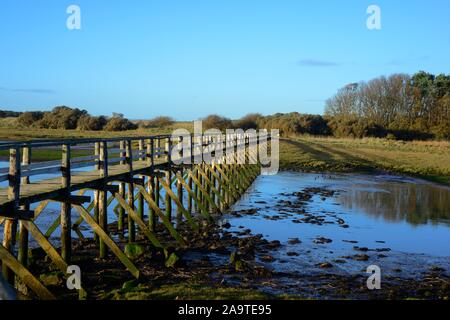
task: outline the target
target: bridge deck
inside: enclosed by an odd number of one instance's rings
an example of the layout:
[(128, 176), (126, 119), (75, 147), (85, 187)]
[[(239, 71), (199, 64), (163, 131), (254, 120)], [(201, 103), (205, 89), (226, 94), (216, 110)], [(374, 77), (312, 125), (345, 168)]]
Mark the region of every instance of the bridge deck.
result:
[[(100, 177), (98, 170), (75, 172), (71, 172), (71, 191), (97, 186), (104, 183), (121, 179), (130, 176), (130, 172), (127, 165), (118, 165), (108, 165), (108, 176), (104, 178)], [(21, 185), (20, 192), (20, 204), (32, 203), (48, 199), (63, 194), (65, 190), (62, 186), (61, 180), (61, 176), (58, 177), (40, 180), (27, 184)], [(161, 168), (168, 164), (166, 159), (155, 159), (154, 166), (150, 166), (146, 161), (133, 160), (133, 175), (146, 172), (152, 169), (156, 169)], [(8, 187), (0, 188), (0, 213), (13, 202), (8, 199)]]

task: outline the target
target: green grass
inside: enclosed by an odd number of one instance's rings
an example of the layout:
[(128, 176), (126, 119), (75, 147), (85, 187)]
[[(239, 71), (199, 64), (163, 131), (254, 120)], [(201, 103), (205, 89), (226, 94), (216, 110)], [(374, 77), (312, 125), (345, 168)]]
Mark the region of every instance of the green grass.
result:
[(383, 170), (390, 172), (417, 176), (440, 183), (450, 185), (450, 142), (414, 142), (393, 141), (382, 139), (342, 139), (330, 138), (296, 137), (297, 138), (282, 139), (280, 145), (280, 169), (285, 170), (324, 172), (366, 172)]

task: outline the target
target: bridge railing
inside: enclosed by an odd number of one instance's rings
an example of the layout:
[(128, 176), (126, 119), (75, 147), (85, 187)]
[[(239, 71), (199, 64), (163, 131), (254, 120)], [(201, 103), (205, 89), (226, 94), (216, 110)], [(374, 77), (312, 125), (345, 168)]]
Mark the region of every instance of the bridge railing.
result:
[[(124, 137), (101, 139), (73, 139), (26, 141), (22, 142), (0, 144), (0, 150), (9, 150), (9, 167), (0, 168), (0, 182), (8, 181), (8, 200), (13, 202), (13, 212), (18, 211), (21, 185), (30, 184), (30, 177), (33, 177), (33, 182), (38, 182), (45, 179), (61, 177), (61, 188), (65, 188), (70, 192), (72, 184), (71, 180), (73, 171), (92, 167), (91, 171), (98, 172), (99, 177), (107, 177), (111, 166), (118, 165), (125, 165), (129, 171), (133, 172), (133, 164), (137, 161), (144, 161), (148, 167), (153, 167), (156, 162), (165, 162), (172, 163), (172, 144), (182, 142), (182, 136), (177, 142), (169, 135), (159, 135), (157, 136)], [(190, 156), (193, 164), (196, 155), (214, 152), (219, 149), (224, 150), (231, 148), (237, 150), (258, 144), (258, 137), (241, 134), (230, 136), (221, 134), (197, 135), (190, 134)], [(33, 155), (34, 151), (38, 156), (39, 150), (46, 152), (48, 156), (56, 158), (55, 160), (45, 161), (33, 161)]]

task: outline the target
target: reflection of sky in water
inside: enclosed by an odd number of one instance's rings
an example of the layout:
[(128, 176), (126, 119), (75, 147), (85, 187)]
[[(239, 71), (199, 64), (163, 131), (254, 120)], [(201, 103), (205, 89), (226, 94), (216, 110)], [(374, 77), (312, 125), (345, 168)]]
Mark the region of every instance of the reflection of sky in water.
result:
[[(254, 207), (260, 208), (258, 215), (232, 219), (232, 223), (237, 226), (242, 225), (248, 227), (255, 233), (260, 233), (270, 239), (284, 242), (291, 238), (298, 237), (308, 246), (314, 247), (312, 240), (321, 235), (334, 240), (326, 247), (331, 250), (348, 250), (354, 246), (341, 240), (355, 240), (360, 242), (356, 245), (372, 248), (383, 248), (388, 247), (397, 252), (414, 253), (445, 257), (450, 257), (450, 188), (415, 179), (387, 176), (378, 176), (354, 174), (326, 174), (290, 173), (284, 172), (274, 176), (260, 176), (245, 197), (235, 205), (234, 209), (238, 210)], [(291, 219), (303, 217), (301, 215), (275, 221), (262, 218), (263, 215), (277, 215), (283, 210), (274, 206), (281, 199), (289, 200), (288, 196), (279, 195), (284, 192), (289, 193), (300, 191), (308, 187), (322, 187), (338, 191), (334, 196), (323, 200), (318, 195), (313, 197), (306, 207), (306, 211), (315, 215), (335, 214), (351, 227), (345, 229), (336, 224), (315, 225), (306, 223), (294, 224)], [(260, 204), (259, 201), (266, 201), (268, 204)], [(385, 243), (379, 243), (375, 241), (385, 241)]]

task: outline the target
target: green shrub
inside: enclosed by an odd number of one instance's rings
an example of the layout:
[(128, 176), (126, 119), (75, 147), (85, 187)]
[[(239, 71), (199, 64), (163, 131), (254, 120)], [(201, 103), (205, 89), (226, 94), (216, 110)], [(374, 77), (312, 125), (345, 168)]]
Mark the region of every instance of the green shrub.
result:
[(202, 120), (203, 129), (205, 130), (214, 128), (223, 131), (226, 129), (230, 129), (234, 127), (232, 121), (228, 118), (221, 116), (213, 114), (214, 115), (210, 115), (203, 119)]
[(113, 117), (108, 120), (108, 121), (105, 127), (104, 126), (104, 130), (109, 131), (121, 131), (132, 130), (137, 129), (137, 125), (133, 123), (127, 119), (125, 118)]
[(41, 120), (44, 116), (44, 112), (36, 111), (34, 112), (25, 112), (20, 115), (17, 119), (17, 123), (21, 126), (25, 127), (29, 127), (34, 126), (37, 121)]
[(258, 121), (262, 116), (261, 114), (257, 113), (251, 113), (253, 114), (248, 114), (235, 122), (235, 127), (238, 128), (245, 130), (250, 129), (257, 129), (258, 125)]
[(77, 129), (81, 130), (94, 131), (98, 131), (103, 130), (103, 129), (107, 123), (107, 119), (103, 116), (95, 117), (87, 115), (82, 115), (78, 120), (77, 125)]
[(143, 122), (142, 126), (146, 128), (162, 128), (167, 127), (173, 125), (175, 121), (174, 120), (173, 118), (166, 116), (159, 116), (152, 119)]

